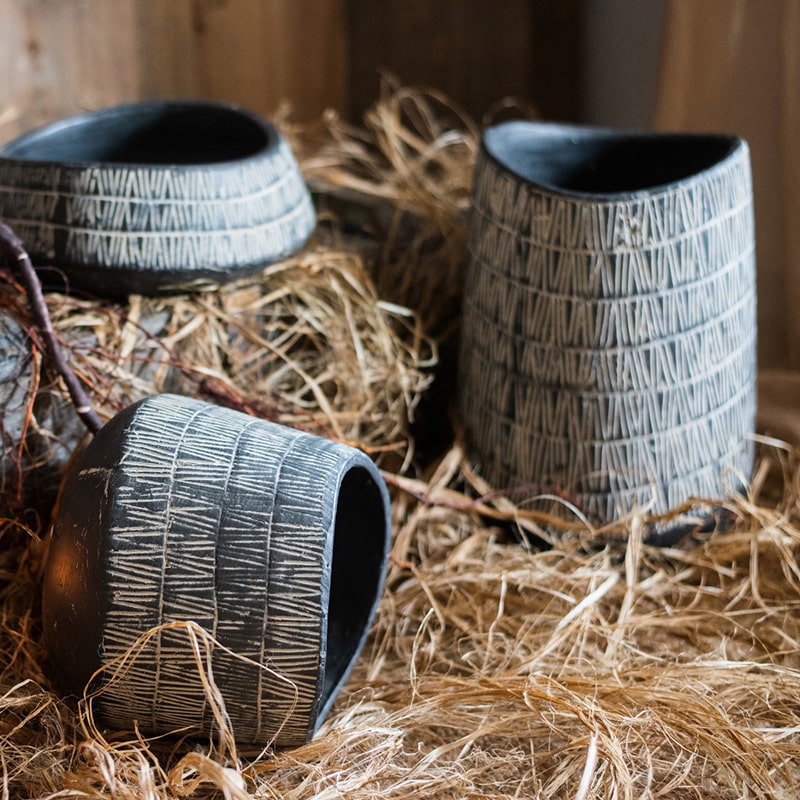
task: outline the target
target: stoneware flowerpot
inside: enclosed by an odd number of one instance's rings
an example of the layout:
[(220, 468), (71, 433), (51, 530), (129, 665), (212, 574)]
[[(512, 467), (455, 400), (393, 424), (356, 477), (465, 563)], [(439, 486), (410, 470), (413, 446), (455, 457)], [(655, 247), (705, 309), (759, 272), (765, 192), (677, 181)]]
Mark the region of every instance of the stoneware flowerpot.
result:
[(175, 732), (204, 736), (215, 730), (214, 717), (185, 627), (159, 628), (119, 673), (120, 661), (149, 630), (190, 619), (222, 645), (213, 649), (211, 674), (220, 692), (237, 741), (257, 745), (296, 746), (308, 740), (326, 714), (362, 648), (382, 588), (390, 533), (388, 496), (380, 474), (368, 456), (348, 446), (196, 400), (160, 394), (131, 406), (107, 423), (75, 460), (65, 481), (46, 567), (43, 600), (44, 638), (54, 673), (65, 689), (80, 696), (96, 669), (106, 667), (92, 683), (95, 714), (108, 725), (155, 734)]
[(723, 135), (648, 134), (514, 120), (485, 130), (475, 173), (460, 363), (460, 401), (470, 455), (484, 476), (497, 487), (524, 487), (530, 493), (559, 491), (596, 521), (611, 521), (639, 506), (660, 515), (696, 498), (722, 499), (738, 481), (747, 481), (752, 468), (755, 415), (755, 287), (753, 206), (748, 147), (741, 139)]
[(136, 102), (60, 121), (24, 135), (0, 148), (0, 217), (18, 232), (35, 265), (52, 265), (65, 275), (70, 285), (98, 295), (121, 296), (132, 292), (150, 294), (212, 286), (257, 270), (292, 253), (306, 241), (315, 226), (315, 211), (290, 147), (274, 126), (257, 116), (233, 106), (203, 101)]

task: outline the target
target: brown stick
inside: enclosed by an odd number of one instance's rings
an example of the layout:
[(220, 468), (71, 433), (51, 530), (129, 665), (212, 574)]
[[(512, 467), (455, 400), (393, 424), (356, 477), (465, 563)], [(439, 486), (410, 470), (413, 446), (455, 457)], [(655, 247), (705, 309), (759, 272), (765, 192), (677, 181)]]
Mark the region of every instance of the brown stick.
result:
[(10, 227), (0, 221), (0, 255), (9, 258), (12, 270), (16, 266), (26, 292), (32, 315), (44, 345), (46, 356), (65, 383), (76, 412), (90, 433), (96, 433), (103, 425), (103, 421), (94, 409), (90, 400), (79, 380), (61, 351), (43, 295), (41, 285), (23, 244)]

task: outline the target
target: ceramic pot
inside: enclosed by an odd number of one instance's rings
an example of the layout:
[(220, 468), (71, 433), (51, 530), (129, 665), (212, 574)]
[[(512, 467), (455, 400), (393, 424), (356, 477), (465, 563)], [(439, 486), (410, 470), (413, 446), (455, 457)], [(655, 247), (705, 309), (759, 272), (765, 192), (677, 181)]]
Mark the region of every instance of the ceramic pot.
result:
[(17, 232), (36, 265), (53, 265), (67, 277), (69, 285), (100, 295), (151, 294), (212, 286), (257, 270), (292, 253), (306, 241), (315, 226), (315, 211), (291, 149), (275, 127), (257, 116), (228, 105), (203, 101), (162, 101), (119, 106), (60, 121), (24, 135), (0, 148), (0, 217)]
[(29, 458), (31, 454), (27, 448), (21, 446), (21, 441), (30, 426), (26, 422), (29, 411), (28, 407), (33, 371), (30, 342), (27, 335), (13, 317), (9, 309), (1, 309), (0, 314), (0, 418), (2, 422), (0, 432), (0, 515), (14, 518), (27, 499), (22, 482), (22, 475), (30, 466)]
[(212, 670), (238, 742), (291, 747), (307, 742), (329, 709), (363, 645), (382, 588), (390, 533), (388, 496), (380, 474), (368, 457), (348, 446), (196, 400), (160, 394), (133, 405), (107, 423), (74, 462), (64, 484), (46, 568), (43, 601), (44, 636), (54, 673), (67, 690), (80, 695), (96, 669), (109, 666), (96, 680), (95, 713), (108, 725), (156, 734), (180, 730), (195, 736), (214, 731), (214, 720), (185, 630), (160, 628), (120, 677), (111, 668), (147, 631), (165, 624), (192, 619), (224, 646), (213, 651)]
[(721, 135), (646, 134), (554, 124), (514, 121), (486, 129), (475, 172), (460, 362), (460, 401), (469, 453), (487, 479), (496, 487), (526, 487), (529, 493), (560, 491), (598, 522), (611, 521), (639, 506), (663, 514), (694, 498), (720, 498), (751, 474), (753, 455), (756, 350), (754, 232), (749, 149), (742, 139)]

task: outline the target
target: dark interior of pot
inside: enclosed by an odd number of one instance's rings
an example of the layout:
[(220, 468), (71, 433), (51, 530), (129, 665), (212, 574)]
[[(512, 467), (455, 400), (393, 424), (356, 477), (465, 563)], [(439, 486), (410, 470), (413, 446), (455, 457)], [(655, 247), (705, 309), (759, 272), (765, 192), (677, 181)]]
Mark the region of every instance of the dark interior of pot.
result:
[(362, 647), (382, 587), (388, 534), (387, 512), (384, 497), (370, 472), (363, 467), (355, 466), (346, 473), (340, 485), (336, 514), (327, 635), (327, 658), (321, 698), (321, 717), (337, 689)]
[(117, 107), (56, 123), (15, 140), (3, 149), (2, 155), (13, 158), (51, 161), (69, 164), (107, 163), (154, 165), (208, 164), (243, 159), (260, 153), (272, 143), (269, 129), (253, 116), (223, 105), (183, 103), (152, 103)]
[(602, 195), (641, 191), (686, 180), (720, 163), (736, 149), (738, 141), (734, 136), (717, 135), (625, 133), (581, 127), (516, 122), (500, 125), (486, 131), (484, 140), (487, 151), (501, 164), (521, 178), (542, 186), (578, 194)]

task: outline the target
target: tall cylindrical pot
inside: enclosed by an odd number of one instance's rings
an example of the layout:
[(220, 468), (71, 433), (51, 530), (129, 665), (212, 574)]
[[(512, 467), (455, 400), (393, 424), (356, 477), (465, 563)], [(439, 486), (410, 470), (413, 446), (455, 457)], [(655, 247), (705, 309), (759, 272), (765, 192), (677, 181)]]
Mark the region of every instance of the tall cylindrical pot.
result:
[(484, 476), (496, 487), (525, 489), (530, 494), (560, 492), (598, 522), (612, 521), (638, 507), (659, 515), (700, 498), (716, 500), (750, 477), (754, 448), (756, 353), (754, 234), (751, 175), (747, 143), (737, 137), (719, 135), (650, 134), (516, 120), (486, 129), (475, 172), (460, 362), (460, 401), (469, 453)]

